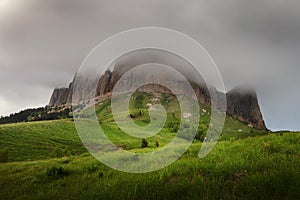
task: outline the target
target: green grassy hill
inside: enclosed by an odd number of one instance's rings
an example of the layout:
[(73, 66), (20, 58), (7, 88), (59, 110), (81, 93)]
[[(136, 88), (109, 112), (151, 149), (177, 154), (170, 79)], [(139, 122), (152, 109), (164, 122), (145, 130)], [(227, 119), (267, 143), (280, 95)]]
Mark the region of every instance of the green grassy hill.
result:
[[(69, 119), (51, 121), (33, 122), (0, 125), (0, 137), (1, 159), (6, 163), (0, 163), (0, 199), (300, 199), (300, 133), (285, 132), (271, 133), (250, 128), (245, 124), (227, 116), (223, 132), (220, 140), (212, 151), (204, 159), (199, 159), (197, 155), (201, 147), (201, 143), (209, 122), (210, 114), (210, 108), (201, 105), (201, 112), (199, 136), (184, 155), (177, 161), (165, 168), (154, 172), (142, 174), (131, 174), (117, 171), (109, 168), (98, 162), (86, 151), (77, 134), (73, 121)], [(114, 122), (111, 112), (110, 101), (106, 100), (97, 106), (97, 111), (99, 122), (109, 138), (117, 145), (122, 146), (130, 151), (156, 151), (155, 142), (159, 142), (159, 149), (168, 143), (176, 134), (175, 130), (179, 112), (178, 102), (170, 96), (162, 94), (158, 97), (168, 112), (167, 124), (158, 135), (147, 139), (149, 145), (146, 149), (141, 149), (141, 140), (132, 137), (122, 132)], [(135, 122), (140, 125), (145, 125), (149, 123), (148, 111), (146, 105), (154, 96), (136, 92), (130, 104), (130, 112)]]
[(86, 152), (86, 151), (80, 140), (80, 139), (76, 133), (76, 130), (73, 122), (69, 119), (62, 120), (45, 121), (35, 122), (28, 122), (24, 123), (8, 124), (0, 125), (0, 145), (2, 149), (7, 147), (8, 151), (8, 161), (23, 161), (45, 159), (49, 158), (66, 156), (73, 155), (77, 155)]

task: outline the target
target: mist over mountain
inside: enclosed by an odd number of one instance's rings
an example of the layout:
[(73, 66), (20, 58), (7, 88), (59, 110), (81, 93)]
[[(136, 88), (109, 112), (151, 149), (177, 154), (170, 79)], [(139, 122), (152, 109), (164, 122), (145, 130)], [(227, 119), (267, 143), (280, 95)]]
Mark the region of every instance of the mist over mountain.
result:
[[(244, 88), (238, 87), (226, 93), (227, 103), (227, 113), (233, 117), (243, 122), (247, 123), (251, 127), (263, 130), (267, 130), (260, 109), (255, 91)], [(118, 62), (113, 69), (108, 69), (100, 78), (97, 84), (96, 96), (94, 97), (89, 93), (93, 84), (95, 84), (94, 80), (84, 80), (88, 88), (82, 88), (80, 96), (74, 96), (73, 100), (77, 102), (84, 101), (93, 98), (99, 101), (105, 97), (110, 97), (114, 87), (118, 81), (123, 76), (125, 72), (134, 66), (139, 65), (139, 61), (134, 62)], [(67, 88), (56, 88), (53, 92), (48, 106), (50, 107), (71, 106), (74, 83), (72, 81)], [(212, 87), (204, 84), (201, 79), (194, 83), (195, 79), (190, 78), (188, 79), (200, 103), (206, 105), (211, 106), (211, 99), (208, 87)], [(157, 84), (146, 84), (139, 88), (138, 91), (143, 92), (147, 92), (154, 93), (152, 92), (171, 93), (171, 91)], [(121, 80), (123, 85), (130, 85), (139, 83), (151, 75), (151, 73), (146, 73), (146, 75), (131, 74), (125, 80)], [(185, 89), (181, 82), (174, 76), (174, 80), (167, 80), (172, 82), (172, 87), (177, 89), (178, 93), (182, 94)], [(221, 95), (222, 92), (212, 88), (210, 88), (216, 96)], [(159, 75), (163, 78), (164, 74)]]

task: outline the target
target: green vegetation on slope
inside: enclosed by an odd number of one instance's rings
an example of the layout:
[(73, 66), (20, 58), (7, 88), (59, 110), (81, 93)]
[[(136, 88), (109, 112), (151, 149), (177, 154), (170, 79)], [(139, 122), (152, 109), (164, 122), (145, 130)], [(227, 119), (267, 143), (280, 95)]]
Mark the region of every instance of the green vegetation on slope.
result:
[(231, 142), (227, 141), (219, 142), (211, 153), (203, 159), (198, 159), (197, 154), (200, 148), (200, 144), (193, 144), (189, 150), (177, 161), (165, 168), (158, 171), (144, 174), (130, 174), (116, 171), (101, 164), (87, 154), (47, 160), (8, 163), (0, 165), (1, 190), (0, 195), (5, 199), (236, 199), (299, 199), (300, 177), (299, 167), (300, 163), (299, 152), (300, 135), (296, 133), (285, 133), (281, 135), (271, 134), (266, 136), (254, 137)]
[(0, 124), (12, 123), (23, 122), (37, 121), (48, 120), (54, 120), (58, 119), (71, 118), (70, 114), (71, 110), (70, 108), (51, 108), (46, 106), (46, 107), (35, 108), (31, 109), (26, 109), (21, 111), (17, 113), (12, 114), (8, 116), (3, 117), (2, 115), (0, 118)]
[(43, 121), (0, 125), (0, 148), (8, 148), (8, 161), (15, 161), (34, 160), (51, 158), (56, 157), (60, 157), (70, 155), (75, 155), (80, 154), (86, 151), (80, 140), (78, 136), (73, 122), (68, 119), (63, 120)]
[[(245, 124), (227, 116), (222, 135), (214, 149), (204, 159), (199, 159), (197, 155), (201, 147), (201, 141), (205, 135), (210, 119), (209, 108), (201, 104), (201, 112), (200, 127), (198, 131), (200, 135), (182, 157), (167, 167), (158, 171), (142, 174), (132, 174), (120, 172), (107, 167), (100, 163), (87, 153), (78, 136), (73, 121), (69, 119), (0, 125), (0, 159), (7, 163), (0, 163), (0, 199), (300, 199), (300, 133), (270, 133), (250, 128)], [(113, 119), (109, 99), (96, 106), (99, 123), (109, 138), (117, 145), (130, 151), (139, 152), (155, 151), (168, 143), (176, 134), (176, 126), (180, 116), (178, 102), (171, 95), (146, 95), (142, 93), (135, 93), (130, 104), (130, 112), (133, 116), (133, 120), (140, 125), (147, 125), (149, 121), (148, 110), (145, 104), (157, 97), (168, 112), (167, 123), (160, 133), (153, 137), (146, 139), (148, 143), (148, 148), (141, 148), (141, 139), (136, 139), (120, 131)], [(156, 147), (157, 141), (160, 147)]]

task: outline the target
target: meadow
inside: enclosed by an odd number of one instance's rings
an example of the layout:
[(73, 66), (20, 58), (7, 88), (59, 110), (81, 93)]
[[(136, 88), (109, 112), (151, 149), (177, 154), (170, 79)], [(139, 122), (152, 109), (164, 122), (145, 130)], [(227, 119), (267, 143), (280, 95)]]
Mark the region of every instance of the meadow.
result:
[[(209, 107), (201, 106), (205, 111), (201, 111), (200, 127), (198, 131), (198, 136), (188, 150), (182, 157), (170, 165), (160, 170), (142, 174), (136, 174), (121, 172), (110, 168), (102, 164), (89, 154), (81, 142), (72, 119), (65, 119), (49, 121), (18, 123), (0, 125), (0, 142), (2, 163), (0, 163), (0, 199), (7, 199), (300, 199), (300, 134), (295, 132), (271, 132), (256, 130), (228, 115), (220, 140), (209, 154), (205, 158), (199, 159), (198, 155), (209, 121)], [(139, 152), (154, 151), (164, 146), (175, 136), (178, 111), (176, 107), (176, 100), (166, 103), (168, 97), (162, 96), (161, 102), (169, 112), (166, 125), (158, 135), (146, 139), (149, 146), (141, 148), (141, 139), (131, 137), (119, 130), (112, 117), (109, 100), (103, 102), (97, 106), (97, 113), (99, 122), (109, 138), (117, 145), (129, 151), (135, 151)], [(144, 94), (136, 95), (135, 102), (131, 106), (131, 110), (135, 123), (143, 126), (149, 123), (145, 106), (152, 97)], [(160, 147), (155, 146), (157, 141)]]

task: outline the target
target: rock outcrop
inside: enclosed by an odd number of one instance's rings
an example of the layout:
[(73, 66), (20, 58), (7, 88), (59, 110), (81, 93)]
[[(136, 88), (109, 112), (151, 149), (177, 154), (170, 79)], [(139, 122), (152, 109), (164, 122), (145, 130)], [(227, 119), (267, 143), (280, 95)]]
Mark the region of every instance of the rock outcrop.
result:
[[(261, 113), (257, 98), (255, 91), (246, 91), (240, 88), (237, 88), (230, 91), (226, 94), (227, 102), (227, 113), (237, 119), (243, 122), (247, 123), (251, 126), (255, 128), (263, 130), (267, 130)], [(106, 96), (111, 93), (115, 85), (120, 78), (126, 72), (120, 67), (112, 71), (108, 70), (105, 72), (99, 80), (97, 87), (96, 96), (100, 98), (102, 96)], [(55, 89), (50, 100), (49, 105), (51, 107), (55, 107), (65, 105), (71, 105), (72, 99), (73, 84), (71, 81), (69, 88)], [(197, 97), (201, 103), (207, 105), (211, 105), (211, 101), (209, 92), (206, 86), (200, 86), (194, 83), (191, 83)], [(166, 88), (156, 84), (150, 84), (139, 88), (139, 91), (144, 91), (148, 92), (155, 91), (165, 92), (167, 93), (171, 91), (165, 89)], [(141, 81), (137, 78), (132, 76), (128, 79), (126, 79), (124, 84), (130, 84)], [(175, 80), (173, 87), (178, 87), (179, 91), (184, 89), (179, 81), (177, 84)], [(215, 90), (217, 96), (219, 92)]]
[(227, 113), (231, 115), (235, 118), (241, 121), (249, 123), (249, 125), (259, 129), (266, 130), (266, 128), (260, 109), (258, 102), (257, 96), (255, 91), (251, 90), (245, 91), (246, 90), (239, 87), (230, 91), (226, 94), (227, 104)]
[(53, 91), (49, 104), (50, 107), (56, 107), (61, 106), (68, 103), (67, 101), (70, 89), (68, 88), (57, 88)]

